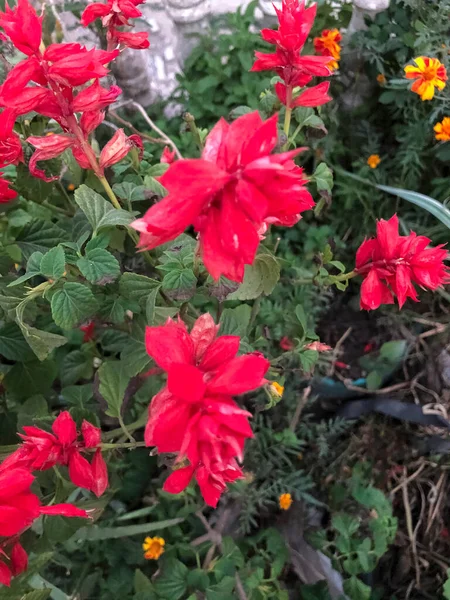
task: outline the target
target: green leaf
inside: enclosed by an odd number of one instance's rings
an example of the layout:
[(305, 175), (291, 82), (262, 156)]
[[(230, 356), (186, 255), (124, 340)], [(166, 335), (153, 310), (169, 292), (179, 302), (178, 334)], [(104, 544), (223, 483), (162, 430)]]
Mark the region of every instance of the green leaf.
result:
[(246, 335), (248, 326), (249, 326), (251, 314), (251, 310), (250, 306), (246, 304), (242, 304), (236, 308), (227, 308), (223, 310), (220, 320), (220, 329), (219, 331), (220, 335), (234, 335), (242, 337)]
[(82, 350), (74, 350), (65, 356), (62, 364), (60, 376), (61, 382), (63, 386), (69, 386), (75, 383), (81, 379), (90, 379), (92, 376), (93, 369), (91, 356), (87, 356)]
[(169, 558), (164, 560), (159, 574), (155, 581), (155, 588), (158, 594), (159, 595), (166, 600), (181, 600), (187, 589), (187, 578), (189, 571), (187, 567), (180, 561), (174, 558)]
[(119, 286), (120, 294), (129, 299), (140, 303), (141, 301), (145, 302), (150, 292), (162, 284), (158, 281), (145, 276), (133, 273), (125, 273), (120, 277)]
[(173, 269), (166, 274), (162, 282), (162, 286), (170, 298), (185, 301), (193, 297), (196, 291), (197, 279), (194, 273), (191, 269)]
[(108, 407), (106, 413), (110, 416), (118, 418), (121, 413), (121, 408), (126, 390), (130, 381), (130, 377), (125, 368), (122, 361), (109, 361), (102, 364), (98, 371), (99, 381), (99, 391), (107, 403)]
[(450, 600), (450, 569), (447, 569), (446, 575), (447, 573), (447, 579), (445, 583), (444, 584), (443, 590), (444, 598), (448, 600)]
[(94, 233), (105, 227), (112, 226), (127, 226), (134, 220), (134, 216), (130, 213), (122, 209), (116, 209), (111, 203), (107, 201), (99, 194), (90, 188), (83, 184), (76, 190), (74, 195), (76, 203), (85, 214), (89, 222), (93, 229)]
[(154, 177), (147, 175), (144, 179), (144, 185), (146, 190), (152, 192), (157, 195), (161, 197), (165, 197), (168, 193), (166, 189)]
[(0, 328), (0, 355), (8, 360), (25, 362), (34, 359), (34, 355), (26, 341), (20, 329), (16, 323), (8, 323)]
[(209, 585), (210, 582), (207, 574), (204, 570), (196, 568), (198, 569), (189, 570), (187, 578), (187, 582), (188, 586), (196, 591), (204, 592)]
[(407, 347), (407, 340), (392, 340), (383, 344), (380, 349), (380, 356), (393, 365), (399, 364), (404, 358)]
[(121, 353), (121, 363), (125, 371), (130, 378), (146, 371), (150, 368), (151, 360), (146, 350), (144, 334), (141, 339), (135, 339), (134, 336), (129, 341), (123, 349)]
[(148, 590), (153, 592), (153, 585), (149, 578), (139, 569), (136, 569), (134, 576), (134, 589), (135, 593), (144, 592)]
[(450, 228), (450, 210), (440, 202), (433, 198), (420, 193), (395, 187), (376, 184), (368, 180), (348, 172), (339, 168), (339, 172), (344, 175), (352, 178), (364, 184), (373, 186), (380, 190), (401, 198), (427, 211), (443, 223), (448, 228)]
[(146, 303), (146, 317), (147, 325), (151, 326), (154, 325), (155, 319), (155, 306), (157, 297), (159, 292), (159, 288), (155, 288), (148, 296)]
[(313, 175), (313, 178), (316, 184), (319, 191), (325, 191), (329, 193), (331, 192), (333, 185), (333, 173), (326, 163), (320, 163), (317, 167)]
[(383, 379), (381, 375), (375, 370), (374, 370), (370, 372), (369, 372), (366, 378), (366, 386), (368, 390), (373, 390), (380, 389), (382, 385), (383, 381)]
[(141, 535), (172, 527), (183, 522), (184, 518), (180, 517), (161, 521), (153, 521), (142, 524), (117, 527), (107, 527), (96, 525), (90, 525), (81, 529), (74, 535), (74, 539), (79, 540), (86, 540), (97, 541), (101, 540), (126, 538), (135, 535)]
[(43, 590), (35, 590), (24, 595), (19, 599), (21, 600), (47, 600), (50, 596), (53, 590), (49, 589), (45, 589)]
[(31, 278), (40, 274), (40, 265), (42, 257), (44, 256), (43, 253), (38, 251), (33, 253), (29, 258), (27, 264), (26, 273), (15, 280), (8, 285), (8, 287), (12, 287), (20, 284), (30, 279)]
[(77, 262), (77, 266), (80, 270), (82, 274), (89, 282), (101, 285), (105, 285), (115, 280), (120, 274), (120, 265), (116, 258), (109, 252), (102, 248), (95, 248), (87, 252), (85, 256), (80, 258)]
[(301, 585), (301, 600), (331, 600), (331, 597), (329, 593), (327, 581), (319, 581), (318, 583), (306, 585)]
[(360, 523), (358, 519), (346, 513), (339, 513), (332, 516), (332, 525), (335, 530), (345, 537), (350, 537), (359, 529)]
[(20, 406), (20, 410), (18, 414), (17, 426), (19, 430), (26, 426), (35, 425), (36, 420), (50, 416), (46, 398), (39, 394), (29, 398)]
[(16, 320), (25, 339), (29, 346), (40, 361), (44, 361), (54, 349), (67, 343), (67, 339), (63, 336), (35, 328), (24, 322), (24, 312), (26, 307), (27, 301), (23, 301), (17, 306), (16, 313)]
[(272, 292), (280, 277), (280, 268), (275, 258), (269, 254), (260, 254), (256, 256), (253, 265), (247, 265), (245, 268), (244, 280), (237, 290), (228, 296), (227, 299), (234, 300), (249, 300), (254, 299), (263, 294), (268, 296)]
[(5, 388), (19, 398), (26, 398), (41, 393), (45, 393), (50, 389), (57, 374), (57, 368), (55, 363), (51, 360), (47, 360), (42, 362), (36, 361), (24, 363), (16, 363), (7, 373), (3, 381)]
[(93, 314), (98, 309), (98, 304), (90, 289), (86, 286), (82, 284), (73, 282), (66, 282), (63, 287), (55, 292), (51, 300), (51, 307), (53, 318), (56, 324), (63, 329), (71, 329), (85, 320)]
[(40, 252), (44, 253), (48, 250), (55, 247), (60, 243), (67, 240), (67, 235), (65, 231), (53, 223), (39, 220), (33, 220), (25, 226), (16, 238), (16, 244), (20, 247), (24, 259), (28, 260), (34, 252)]
[(64, 251), (62, 247), (58, 245), (50, 250), (42, 257), (40, 265), (40, 270), (43, 275), (54, 280), (61, 278), (64, 274), (65, 270), (65, 264), (66, 260)]
[(354, 575), (349, 579), (344, 581), (343, 585), (345, 593), (349, 596), (351, 600), (370, 600), (372, 593), (371, 588), (366, 585), (361, 581)]
[(304, 308), (302, 305), (297, 305), (295, 309), (295, 314), (302, 328), (302, 335), (306, 335), (308, 328), (307, 319)]
[(140, 201), (145, 200), (145, 186), (141, 185), (138, 186), (132, 183), (128, 182), (124, 182), (113, 185), (113, 191), (119, 198), (128, 200), (129, 202)]
[(126, 310), (126, 305), (125, 307), (126, 300), (116, 295), (107, 295), (101, 305), (99, 312), (99, 315), (104, 321), (118, 324), (124, 322), (125, 318)]

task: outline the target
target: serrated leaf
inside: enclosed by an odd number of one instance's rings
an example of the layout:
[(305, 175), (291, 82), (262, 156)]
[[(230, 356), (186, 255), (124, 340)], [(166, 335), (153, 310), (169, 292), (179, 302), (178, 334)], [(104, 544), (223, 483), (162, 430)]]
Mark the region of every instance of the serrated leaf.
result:
[(3, 381), (5, 388), (14, 395), (20, 398), (26, 398), (39, 393), (45, 393), (50, 389), (57, 373), (56, 363), (48, 359), (42, 362), (35, 361), (24, 363), (16, 363), (7, 373)]
[(96, 248), (88, 251), (85, 256), (80, 258), (77, 262), (77, 266), (84, 277), (92, 283), (100, 284), (104, 285), (113, 281), (120, 275), (120, 266), (116, 258), (109, 252), (102, 248)]
[(57, 247), (53, 248), (43, 255), (40, 265), (40, 270), (43, 275), (54, 280), (61, 278), (64, 274), (65, 270), (65, 254), (63, 248), (58, 245)]
[(53, 223), (39, 220), (33, 220), (25, 226), (16, 238), (16, 244), (20, 247), (24, 259), (27, 260), (35, 252), (40, 252), (44, 253), (48, 250), (56, 246), (60, 243), (69, 239), (65, 231)]
[(138, 302), (145, 301), (152, 290), (153, 290), (161, 285), (159, 281), (145, 276), (133, 273), (125, 273), (120, 277), (119, 286), (120, 294), (129, 299)]
[(187, 578), (189, 571), (187, 567), (180, 561), (174, 558), (169, 558), (164, 561), (159, 574), (154, 583), (157, 593), (163, 598), (169, 600), (180, 600), (186, 592), (187, 586)]
[(155, 288), (149, 295), (146, 302), (146, 317), (147, 325), (151, 326), (154, 325), (155, 317), (155, 311), (156, 299), (159, 292), (159, 288)]
[(27, 264), (26, 273), (15, 280), (8, 285), (8, 287), (12, 287), (20, 284), (30, 279), (31, 278), (40, 274), (40, 265), (42, 257), (44, 256), (42, 252), (37, 251), (32, 254), (29, 258)]
[(145, 200), (145, 186), (141, 185), (135, 185), (134, 183), (126, 182), (121, 183), (113, 185), (113, 190), (116, 195), (120, 198), (128, 200), (129, 202), (140, 201)]
[(90, 289), (86, 286), (82, 284), (73, 282), (66, 282), (63, 287), (55, 292), (51, 300), (51, 307), (53, 318), (56, 324), (63, 329), (70, 329), (81, 323), (93, 314), (98, 308), (98, 304)]
[(223, 310), (220, 320), (220, 324), (219, 335), (234, 335), (242, 337), (246, 335), (251, 315), (251, 309), (249, 305), (244, 304), (235, 308), (227, 308)]
[(67, 339), (63, 336), (35, 328), (24, 322), (24, 313), (26, 306), (26, 301), (18, 305), (16, 312), (16, 319), (22, 333), (26, 341), (34, 353), (40, 361), (44, 361), (54, 349), (67, 343)]
[(123, 323), (125, 319), (126, 309), (124, 305), (125, 300), (119, 296), (115, 295), (110, 295), (105, 298), (100, 307), (99, 311), (99, 315), (104, 321), (118, 324)]
[(245, 270), (244, 281), (235, 292), (229, 295), (227, 299), (234, 300), (249, 300), (254, 299), (263, 294), (268, 295), (272, 292), (280, 276), (280, 268), (275, 258), (269, 254), (261, 254), (255, 257), (254, 265), (246, 265)]
[(130, 381), (130, 377), (123, 365), (122, 361), (109, 361), (102, 364), (98, 371), (99, 381), (99, 391), (107, 403), (108, 409), (106, 412), (109, 416), (119, 418), (121, 409), (124, 398), (125, 392)]
[(313, 176), (313, 178), (316, 183), (317, 187), (319, 191), (325, 191), (329, 193), (331, 192), (333, 185), (333, 173), (326, 163), (321, 163), (317, 166)]
[(0, 328), (0, 355), (8, 360), (25, 362), (34, 359), (34, 355), (24, 337), (18, 325), (14, 323), (8, 323)]
[(87, 186), (83, 184), (75, 192), (74, 196), (76, 202), (86, 216), (95, 233), (104, 227), (113, 226), (127, 226), (134, 220), (134, 216), (130, 213), (122, 209), (116, 209), (111, 203), (107, 201), (99, 194)]
[(164, 277), (162, 282), (162, 286), (169, 296), (169, 297), (184, 301), (190, 299), (195, 294), (197, 282), (197, 279), (194, 273), (191, 269), (174, 269), (167, 273)]
[(60, 377), (63, 386), (70, 386), (81, 379), (91, 379), (93, 370), (92, 361), (92, 357), (87, 356), (82, 350), (74, 350), (65, 356), (62, 365)]
[(344, 590), (351, 600), (370, 600), (372, 593), (371, 588), (358, 579), (354, 574), (350, 579), (344, 581)]
[(168, 193), (166, 189), (153, 177), (147, 174), (144, 179), (144, 183), (145, 189), (161, 197), (165, 197)]
[(142, 336), (142, 340), (131, 338), (121, 352), (121, 362), (126, 372), (130, 377), (138, 375), (138, 374), (146, 371), (150, 368), (151, 360), (146, 350), (144, 339)]

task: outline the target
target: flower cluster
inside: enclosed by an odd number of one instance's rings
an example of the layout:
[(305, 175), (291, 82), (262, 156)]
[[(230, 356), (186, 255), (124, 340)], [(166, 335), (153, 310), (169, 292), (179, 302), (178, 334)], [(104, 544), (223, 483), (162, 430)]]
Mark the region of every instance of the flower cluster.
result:
[(377, 238), (365, 240), (357, 251), (356, 260), (356, 272), (362, 275), (364, 279), (361, 288), (361, 308), (369, 310), (378, 308), (382, 304), (392, 304), (396, 295), (400, 309), (408, 298), (418, 302), (417, 292), (414, 283), (425, 289), (435, 290), (444, 284), (450, 282), (450, 272), (443, 262), (448, 258), (448, 254), (442, 245), (432, 248), (428, 247), (431, 240), (424, 236), (419, 236), (412, 232), (407, 236), (401, 236), (398, 232), (398, 219), (396, 215), (387, 221), (381, 219), (377, 224)]
[(42, 506), (40, 500), (30, 489), (34, 479), (33, 475), (27, 470), (22, 468), (6, 467), (1, 464), (0, 469), (0, 584), (9, 586), (12, 578), (26, 570), (28, 563), (27, 553), (20, 543), (19, 538), (20, 534), (31, 526), (40, 515), (59, 515), (67, 517), (88, 517), (87, 512), (70, 504), (57, 504), (50, 506)]
[(331, 71), (337, 70), (339, 67), (341, 48), (340, 44), (342, 37), (338, 29), (327, 30), (322, 30), (321, 36), (314, 38), (314, 47), (317, 53), (321, 55), (330, 57), (330, 60), (327, 65)]
[(407, 65), (404, 69), (406, 78), (415, 80), (412, 85), (411, 90), (419, 95), (422, 101), (431, 100), (434, 96), (436, 87), (440, 91), (445, 88), (447, 79), (447, 74), (445, 66), (437, 59), (421, 56), (414, 59), (415, 65)]
[(149, 354), (162, 369), (167, 372), (167, 385), (153, 398), (149, 408), (149, 417), (145, 432), (145, 441), (148, 446), (156, 446), (158, 453), (177, 453), (173, 471), (165, 482), (164, 490), (171, 493), (178, 493), (185, 489), (194, 476), (198, 483), (205, 502), (214, 508), (227, 484), (244, 476), (236, 460), (242, 460), (245, 439), (253, 436), (248, 420), (250, 413), (238, 407), (232, 396), (255, 390), (265, 383), (264, 376), (270, 364), (259, 352), (237, 356), (241, 339), (237, 336), (217, 336), (218, 328), (210, 315), (205, 314), (197, 319), (190, 333), (183, 322), (169, 319), (164, 326), (148, 327), (146, 331), (146, 347)]
[[(0, 469), (15, 468), (24, 469), (28, 471), (40, 471), (49, 469), (56, 465), (63, 465), (68, 467), (69, 477), (76, 486), (90, 490), (97, 496), (102, 495), (108, 485), (108, 477), (107, 468), (100, 449), (101, 439), (101, 430), (87, 421), (83, 421), (81, 429), (81, 440), (79, 440), (76, 424), (69, 412), (63, 410), (55, 420), (52, 426), (53, 434), (33, 426), (27, 426), (23, 428), (25, 434), (19, 434), (23, 442), (16, 451), (12, 454), (0, 465)], [(80, 453), (92, 450), (96, 449), (91, 463)]]
[(302, 56), (300, 53), (307, 39), (316, 15), (317, 5), (314, 4), (305, 9), (305, 0), (282, 0), (281, 10), (276, 8), (279, 25), (278, 30), (264, 29), (260, 32), (264, 40), (276, 46), (275, 52), (270, 54), (255, 51), (256, 60), (251, 70), (255, 71), (274, 70), (282, 80), (275, 85), (275, 90), (280, 101), (289, 109), (298, 106), (314, 107), (324, 104), (332, 99), (328, 94), (329, 82), (324, 82), (304, 90), (294, 97), (294, 89), (306, 87), (312, 80), (314, 76), (330, 76), (330, 69), (327, 65), (330, 61), (330, 55), (322, 56)]
[(103, 25), (107, 30), (107, 34), (108, 50), (116, 49), (118, 46), (122, 48), (145, 49), (149, 47), (148, 34), (145, 32), (131, 32), (123, 31), (117, 28), (131, 25), (128, 19), (141, 17), (143, 13), (136, 7), (146, 1), (144, 0), (108, 0), (106, 4), (102, 3), (95, 3), (91, 4), (84, 9), (81, 18), (81, 22), (86, 27), (97, 19), (101, 19)]
[(188, 159), (175, 161), (159, 180), (169, 193), (165, 198), (151, 207), (142, 218), (135, 220), (132, 226), (141, 233), (140, 247), (150, 249), (174, 239), (192, 224), (199, 234), (200, 248), (205, 267), (215, 280), (223, 275), (234, 281), (243, 281), (245, 264), (253, 264), (260, 241), (260, 234), (266, 230), (269, 224), (291, 226), (299, 221), (301, 213), (314, 207), (314, 202), (306, 187), (302, 169), (295, 164), (293, 159), (302, 149), (276, 154), (271, 154), (278, 141), (277, 115), (263, 122), (258, 112), (253, 112), (236, 119), (230, 126), (224, 119), (220, 120), (207, 137), (201, 159)]
[[(10, 9), (7, 5), (5, 13), (0, 13), (0, 26), (17, 49), (26, 54), (27, 58), (17, 64), (9, 73), (0, 90), (0, 105), (10, 110), (10, 115), (3, 119), (3, 136), (11, 136), (10, 122), (14, 122), (15, 116), (34, 111), (58, 122), (64, 133), (44, 137), (30, 136), (27, 141), (37, 149), (30, 161), (29, 167), (32, 175), (50, 182), (58, 177), (48, 177), (38, 166), (38, 162), (56, 157), (69, 148), (79, 165), (84, 169), (92, 169), (98, 177), (102, 177), (106, 168), (119, 161), (135, 146), (142, 150), (142, 140), (134, 134), (128, 138), (120, 128), (103, 149), (98, 159), (89, 142), (88, 136), (102, 123), (106, 107), (115, 101), (121, 92), (119, 87), (104, 88), (98, 81), (108, 73), (106, 65), (118, 55), (120, 51), (89, 50), (77, 43), (52, 44), (45, 49), (42, 42), (42, 20), (27, 0), (19, 0), (16, 8)], [(88, 83), (92, 83), (74, 95), (75, 88)], [(21, 153), (15, 155), (15, 160), (21, 160)], [(14, 137), (13, 147), (17, 150), (17, 141)]]

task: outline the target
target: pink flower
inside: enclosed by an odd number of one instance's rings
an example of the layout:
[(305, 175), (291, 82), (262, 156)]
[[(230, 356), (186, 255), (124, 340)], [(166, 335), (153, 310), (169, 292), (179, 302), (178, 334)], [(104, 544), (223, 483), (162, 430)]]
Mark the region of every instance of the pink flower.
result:
[(302, 149), (276, 154), (270, 154), (278, 142), (277, 115), (264, 122), (256, 111), (239, 118), (230, 125), (222, 118), (207, 137), (201, 159), (177, 160), (159, 180), (169, 193), (165, 198), (151, 207), (143, 217), (135, 221), (132, 226), (141, 233), (140, 247), (151, 249), (175, 238), (192, 224), (199, 235), (202, 256), (205, 266), (215, 280), (223, 275), (234, 281), (242, 281), (245, 265), (253, 263), (260, 240), (258, 233), (266, 221), (290, 227), (300, 219), (300, 213), (314, 207), (313, 199), (306, 188), (302, 169), (296, 166), (293, 159)]
[(176, 156), (176, 152), (175, 151), (171, 151), (168, 146), (165, 146), (161, 157), (160, 162), (166, 164), (172, 164), (175, 160)]
[(377, 224), (377, 238), (363, 241), (356, 255), (356, 271), (362, 275), (364, 279), (361, 289), (361, 308), (369, 310), (378, 308), (382, 304), (393, 304), (395, 295), (401, 309), (407, 298), (418, 301), (417, 292), (414, 283), (425, 289), (435, 290), (450, 281), (448, 267), (444, 265), (444, 261), (449, 257), (442, 244), (436, 247), (429, 247), (430, 239), (412, 232), (407, 236), (401, 236), (398, 232), (398, 219), (396, 215), (387, 221), (381, 219)]
[[(159, 452), (177, 453), (176, 468), (166, 481), (164, 489), (172, 493), (179, 493), (188, 485), (192, 477), (196, 478), (205, 501), (212, 506), (216, 506), (220, 496), (228, 483), (243, 476), (236, 460), (242, 460), (245, 439), (253, 436), (247, 419), (251, 414), (237, 406), (232, 396), (255, 390), (266, 383), (264, 376), (269, 366), (268, 361), (258, 353), (236, 356), (239, 348), (240, 338), (236, 336), (217, 336), (218, 327), (208, 313), (198, 318), (189, 334), (183, 321), (174, 322), (170, 318), (164, 326), (146, 328), (146, 350), (159, 366), (168, 373), (167, 386), (154, 397), (149, 408), (149, 419), (144, 433), (147, 446), (156, 446)], [(190, 466), (182, 466), (187, 459)]]

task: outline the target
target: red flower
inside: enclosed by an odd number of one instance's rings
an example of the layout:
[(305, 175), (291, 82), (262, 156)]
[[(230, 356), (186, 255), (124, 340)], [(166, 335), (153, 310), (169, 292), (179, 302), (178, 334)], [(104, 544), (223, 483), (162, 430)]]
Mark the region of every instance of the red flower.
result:
[(103, 110), (104, 109), (117, 100), (122, 91), (118, 86), (114, 85), (107, 89), (101, 86), (97, 79), (93, 84), (79, 92), (72, 103), (72, 109), (74, 112), (95, 111)]
[(53, 134), (55, 135), (41, 137), (31, 136), (26, 140), (38, 149), (34, 152), (29, 162), (29, 169), (31, 174), (48, 182), (54, 181), (59, 179), (59, 176), (47, 177), (44, 171), (37, 167), (38, 162), (57, 157), (67, 149), (75, 144), (75, 137), (68, 135), (63, 135)]
[(13, 538), (0, 543), (0, 584), (9, 587), (11, 582), (12, 577), (16, 576), (25, 571), (28, 566), (28, 555), (17, 539)]
[[(290, 102), (290, 107), (292, 108), (300, 106), (309, 107), (316, 107), (324, 104), (333, 99), (328, 94), (329, 86), (330, 86), (329, 82), (323, 82), (315, 86), (306, 89)], [(275, 91), (282, 104), (287, 105), (288, 101), (287, 99), (288, 87), (279, 82), (275, 84)]]
[(6, 11), (0, 14), (0, 27), (11, 40), (15, 47), (28, 56), (38, 53), (41, 41), (42, 29), (42, 17), (38, 17), (34, 9), (27, 0), (18, 0), (17, 6), (11, 10), (6, 3)]
[(83, 325), (78, 328), (84, 333), (83, 342), (85, 343), (95, 339), (94, 330), (95, 332), (95, 324), (93, 321), (89, 321), (86, 325)]
[(171, 164), (175, 161), (176, 157), (176, 153), (175, 151), (171, 151), (168, 146), (165, 146), (161, 157), (160, 162), (166, 164)]
[(418, 236), (413, 231), (407, 236), (398, 235), (398, 219), (395, 214), (389, 221), (381, 220), (377, 224), (377, 238), (363, 241), (356, 255), (356, 271), (364, 276), (364, 280), (361, 289), (361, 308), (369, 310), (378, 308), (382, 304), (393, 304), (395, 295), (401, 309), (407, 298), (418, 301), (417, 293), (414, 283), (424, 288), (435, 290), (444, 284), (450, 282), (449, 271), (444, 262), (448, 257), (447, 251), (440, 245), (434, 248), (428, 246), (431, 240), (424, 236)]
[(275, 70), (285, 84), (278, 83), (275, 89), (281, 102), (289, 108), (296, 106), (318, 106), (332, 99), (326, 93), (328, 88), (324, 89), (311, 88), (315, 91), (308, 97), (301, 94), (299, 98), (293, 99), (293, 89), (298, 86), (303, 87), (310, 83), (314, 76), (330, 76), (330, 70), (327, 65), (330, 59), (329, 57), (316, 56), (301, 56), (300, 53), (307, 39), (315, 18), (317, 5), (306, 8), (304, 0), (282, 0), (281, 10), (276, 9), (279, 23), (278, 31), (264, 29), (260, 32), (264, 40), (276, 46), (275, 52), (271, 54), (255, 52), (256, 60), (251, 71)]
[[(86, 421), (82, 424), (82, 441), (77, 441), (78, 435), (75, 422), (68, 411), (60, 412), (52, 427), (53, 434), (33, 426), (24, 426), (25, 435), (19, 434), (24, 443), (0, 465), (2, 469), (18, 467), (30, 470), (46, 470), (57, 464), (68, 466), (70, 478), (75, 485), (93, 491), (98, 497), (104, 492), (108, 484), (106, 468), (99, 449), (91, 464), (82, 456), (81, 451), (99, 446), (101, 442), (101, 430)], [(101, 483), (97, 480), (101, 474)]]
[[(247, 419), (251, 414), (237, 406), (232, 397), (258, 388), (266, 382), (264, 376), (270, 364), (261, 354), (248, 354), (237, 357), (240, 340), (237, 336), (217, 336), (218, 329), (209, 313), (198, 318), (189, 334), (183, 321), (174, 322), (170, 319), (162, 327), (148, 327), (146, 331), (146, 349), (157, 365), (168, 372), (167, 386), (154, 397), (149, 408), (149, 419), (144, 433), (147, 446), (156, 446), (159, 452), (179, 453), (176, 462), (179, 467), (170, 475), (163, 489), (172, 493), (180, 493), (188, 484), (195, 475), (205, 501), (215, 507), (227, 483), (243, 476), (235, 459), (242, 460), (245, 439), (253, 435)], [(187, 459), (190, 466), (180, 466)]]
[(306, 187), (302, 169), (296, 166), (293, 159), (303, 149), (277, 154), (270, 154), (278, 142), (277, 115), (263, 122), (257, 111), (236, 119), (231, 125), (221, 119), (207, 137), (201, 159), (177, 160), (159, 180), (169, 193), (165, 198), (150, 208), (144, 216), (131, 225), (141, 233), (140, 246), (151, 249), (175, 238), (191, 225), (199, 232), (202, 256), (206, 268), (215, 279), (223, 275), (234, 281), (242, 281), (245, 265), (253, 263), (260, 240), (258, 232), (266, 222), (290, 226), (300, 220), (300, 213), (313, 207), (314, 203)]
[(23, 154), (22, 147), (19, 136), (13, 132), (16, 115), (11, 109), (5, 109), (0, 115), (0, 168), (12, 164), (17, 164), (23, 160)]
[(99, 161), (100, 169), (103, 170), (121, 161), (130, 151), (134, 147), (138, 148), (141, 154), (143, 151), (143, 144), (141, 139), (138, 135), (126, 136), (123, 129), (118, 129), (110, 141), (106, 144), (101, 153)]
[(119, 43), (122, 47), (126, 47), (134, 49), (145, 49), (149, 47), (150, 43), (148, 39), (148, 32), (122, 32), (116, 29), (111, 29), (109, 33), (109, 38), (115, 42), (115, 43)]
[(30, 489), (34, 476), (24, 468), (4, 468), (1, 464), (0, 471), (0, 537), (9, 537), (17, 535), (27, 528), (42, 514), (49, 514), (66, 516), (87, 517), (87, 512), (69, 504), (54, 505), (49, 507), (42, 507), (38, 498)]
[(17, 192), (9, 188), (10, 182), (2, 178), (3, 174), (4, 173), (0, 172), (0, 203), (6, 203), (17, 197)]

